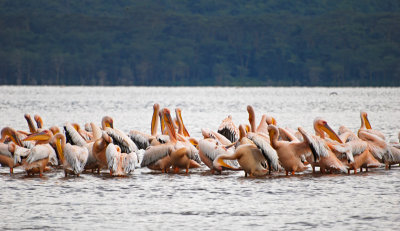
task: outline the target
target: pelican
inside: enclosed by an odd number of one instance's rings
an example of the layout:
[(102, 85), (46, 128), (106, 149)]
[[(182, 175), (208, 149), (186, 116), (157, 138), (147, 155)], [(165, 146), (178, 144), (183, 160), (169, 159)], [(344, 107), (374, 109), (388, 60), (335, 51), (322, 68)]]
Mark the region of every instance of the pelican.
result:
[(55, 144), (59, 157), (64, 169), (65, 177), (69, 174), (74, 174), (78, 176), (83, 170), (88, 158), (88, 152), (87, 148), (69, 144), (70, 143), (66, 143), (66, 139), (64, 134), (58, 133), (54, 135), (49, 132), (42, 132), (32, 136), (31, 139), (35, 139), (35, 137), (44, 136), (39, 139), (46, 141), (46, 137), (47, 139), (48, 143)]
[(56, 153), (52, 146), (49, 143), (48, 137), (53, 135), (50, 130), (43, 130), (42, 132), (33, 134), (25, 138), (24, 141), (36, 140), (38, 141), (35, 146), (31, 150), (29, 156), (28, 156), (24, 165), (25, 170), (29, 176), (30, 174), (39, 173), (39, 176), (42, 177), (43, 173), (46, 169), (46, 166), (49, 162), (54, 165), (58, 164)]
[[(14, 173), (13, 172), (13, 168), (19, 166), (21, 163), (21, 158), (16, 156), (21, 156), (22, 154), (20, 147), (22, 144), (19, 138), (17, 133), (13, 128), (9, 127), (4, 127), (1, 132), (0, 153), (0, 164), (8, 166), (10, 169), (10, 174)], [(3, 143), (6, 139), (9, 136), (12, 141), (7, 144)], [(24, 156), (25, 158), (27, 154), (25, 154)], [(19, 153), (21, 154), (16, 154)]]
[(383, 140), (385, 140), (385, 137), (383, 133), (377, 130), (372, 129), (371, 125), (368, 119), (368, 115), (365, 111), (361, 111), (360, 114), (361, 121), (361, 125), (359, 131), (366, 131), (373, 134), (378, 136), (379, 137)]
[(125, 176), (135, 169), (135, 166), (137, 162), (137, 155), (135, 152), (129, 153), (131, 154), (121, 153), (120, 147), (111, 143), (107, 145), (106, 151), (107, 165), (111, 175), (114, 176)]
[[(235, 153), (234, 152), (234, 146), (232, 145), (229, 147), (223, 145), (217, 140), (213, 138), (207, 138), (199, 141), (198, 147), (199, 151), (199, 155), (202, 162), (208, 167), (209, 167), (212, 173), (216, 170), (213, 165), (213, 162), (217, 156), (224, 154), (226, 155)], [(229, 167), (228, 169), (235, 169), (237, 162), (231, 160), (229, 164), (225, 163), (230, 166)]]
[(105, 132), (103, 132), (100, 138), (99, 138), (93, 143), (92, 148), (93, 155), (97, 161), (99, 169), (108, 167), (108, 163), (107, 159), (106, 150), (109, 144), (114, 142), (113, 141), (112, 138)]
[(136, 152), (138, 149), (136, 145), (132, 140), (132, 139), (128, 137), (125, 133), (113, 127), (113, 119), (108, 116), (104, 116), (102, 120), (102, 127), (105, 132), (111, 137), (114, 144), (118, 145), (121, 149), (123, 153), (127, 153)]
[[(344, 143), (330, 144), (334, 152), (337, 152), (337, 157), (341, 154), (346, 154), (347, 158), (341, 158), (346, 160), (341, 160), (349, 167), (348, 172), (350, 174), (350, 170), (354, 170), (354, 174), (356, 174), (359, 167), (361, 172), (363, 167), (368, 171), (368, 168), (379, 167), (381, 164), (375, 159), (371, 153), (367, 143), (359, 138), (352, 132), (344, 126), (339, 127), (339, 131), (341, 134), (339, 138), (345, 141)], [(352, 155), (352, 159), (350, 158)]]
[(231, 169), (233, 168), (221, 160), (237, 160), (237, 161), (241, 167), (245, 172), (245, 176), (249, 175), (250, 176), (261, 176), (266, 175), (269, 171), (268, 169), (264, 168), (262, 163), (265, 162), (265, 159), (259, 148), (253, 144), (243, 144), (238, 147), (233, 154), (222, 154), (217, 156), (213, 162), (214, 168), (220, 171), (224, 168), (235, 170), (240, 170), (238, 169)]
[(230, 114), (228, 117), (224, 119), (218, 129), (218, 133), (222, 134), (232, 142), (236, 142), (238, 140), (239, 136), (239, 131), (237, 127), (235, 125), (232, 120), (232, 116)]
[(167, 172), (171, 165), (174, 167), (175, 172), (179, 171), (180, 168), (186, 169), (187, 174), (189, 168), (193, 168), (200, 167), (199, 163), (196, 162), (197, 158), (197, 153), (192, 149), (187, 146), (184, 141), (178, 141), (178, 140), (173, 123), (173, 121), (169, 110), (165, 108), (163, 111), (163, 116), (165, 120), (166, 128), (171, 141), (167, 143), (149, 147), (144, 154), (142, 162), (140, 167), (147, 167), (154, 170), (160, 170), (163, 172)]
[(310, 153), (309, 145), (305, 140), (305, 138), (303, 142), (299, 142), (295, 140), (291, 142), (287, 141), (278, 141), (279, 131), (277, 127), (272, 124), (268, 126), (268, 130), (270, 139), (270, 142), (272, 146), (276, 151), (279, 158), (279, 162), (286, 172), (286, 176), (290, 171), (293, 175), (297, 172), (301, 172), (309, 168), (304, 165), (301, 157), (306, 154)]
[(321, 118), (317, 117), (314, 121), (314, 129), (317, 136), (313, 136), (307, 133), (304, 129), (300, 127), (298, 128), (299, 132), (303, 135), (303, 138), (309, 145), (315, 160), (319, 159), (318, 163), (315, 163), (310, 156), (307, 159), (311, 164), (313, 168), (313, 173), (315, 170), (315, 166), (318, 164), (320, 167), (320, 171), (324, 174), (326, 170), (333, 171), (341, 171), (347, 173), (347, 168), (336, 156), (328, 146), (328, 141), (324, 139), (325, 137), (325, 133), (328, 134), (331, 139), (334, 139), (341, 143), (341, 141), (337, 134), (330, 128), (326, 121), (322, 120)]
[[(233, 154), (222, 154), (218, 156), (214, 159), (213, 164), (214, 168), (220, 171), (224, 168), (235, 170), (239, 170), (235, 168), (232, 168), (221, 160), (236, 160), (245, 172), (245, 176), (249, 175), (252, 176), (261, 176), (271, 172), (271, 170), (278, 170), (279, 166), (278, 157), (276, 151), (271, 147), (266, 145), (265, 141), (257, 142), (259, 140), (255, 139), (255, 142), (246, 137), (245, 133), (245, 129), (243, 125), (240, 125), (239, 128), (240, 140), (239, 138), (240, 145), (238, 146)], [(268, 169), (263, 166), (266, 160), (268, 161)], [(258, 145), (254, 144), (258, 142)]]
[[(366, 141), (368, 145), (368, 147), (372, 154), (376, 159), (382, 163), (385, 163), (386, 167), (386, 169), (388, 169), (390, 164), (396, 162), (397, 157), (393, 156), (392, 149), (379, 135), (370, 132), (365, 130), (359, 130), (358, 135), (360, 139)], [(394, 153), (397, 153), (395, 148), (394, 150), (393, 148)]]

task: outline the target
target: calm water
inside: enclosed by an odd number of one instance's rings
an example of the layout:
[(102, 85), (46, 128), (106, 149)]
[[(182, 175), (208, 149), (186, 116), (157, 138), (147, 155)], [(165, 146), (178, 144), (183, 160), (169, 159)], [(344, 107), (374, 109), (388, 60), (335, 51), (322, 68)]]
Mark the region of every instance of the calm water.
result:
[[(127, 178), (112, 178), (105, 172), (99, 175), (85, 174), (78, 178), (64, 178), (60, 169), (45, 174), (43, 178), (27, 177), (21, 169), (15, 169), (16, 174), (9, 176), (7, 168), (0, 168), (0, 229), (92, 229), (187, 230), (191, 229), (200, 230), (212, 229), (227, 230), (238, 229), (267, 230), (342, 229), (358, 230), (366, 228), (374, 230), (397, 230), (400, 223), (400, 166), (387, 171), (381, 168), (355, 175), (325, 175), (305, 173), (290, 177), (275, 175), (259, 178), (245, 178), (242, 172), (209, 175), (207, 168), (190, 170), (190, 174), (162, 174), (144, 169), (137, 169)], [(84, 123), (94, 121), (99, 122), (104, 115), (113, 116), (115, 126), (123, 131), (136, 130), (149, 132), (153, 103), (158, 102), (162, 107), (181, 108), (184, 121), (191, 135), (200, 139), (200, 128), (207, 128), (216, 130), (221, 121), (230, 113), (236, 123), (247, 123), (246, 105), (251, 104), (255, 108), (257, 124), (263, 112), (276, 117), (279, 126), (294, 128), (302, 126), (311, 132), (313, 119), (322, 115), (335, 130), (343, 124), (355, 131), (360, 126), (359, 111), (366, 110), (373, 128), (383, 131), (389, 140), (397, 138), (400, 127), (400, 88), (190, 88), (98, 87), (18, 87), (0, 86), (0, 127), (11, 126), (17, 129), (28, 130), (23, 114), (41, 114), (47, 127), (54, 125), (62, 126), (65, 121)]]

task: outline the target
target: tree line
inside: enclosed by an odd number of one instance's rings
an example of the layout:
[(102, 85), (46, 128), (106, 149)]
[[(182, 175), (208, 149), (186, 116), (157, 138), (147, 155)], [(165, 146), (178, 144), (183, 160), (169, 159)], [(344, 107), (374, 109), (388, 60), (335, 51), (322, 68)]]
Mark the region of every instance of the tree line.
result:
[(161, 1), (96, 1), (92, 0), (74, 1), (63, 1), (41, 0), (33, 1), (5, 0), (0, 2), (0, 84), (55, 85), (125, 85), (188, 86), (389, 86), (400, 86), (400, 1), (391, 0), (320, 1), (316, 0), (301, 1), (279, 0), (261, 1), (257, 0), (243, 1), (233, 0), (209, 1)]

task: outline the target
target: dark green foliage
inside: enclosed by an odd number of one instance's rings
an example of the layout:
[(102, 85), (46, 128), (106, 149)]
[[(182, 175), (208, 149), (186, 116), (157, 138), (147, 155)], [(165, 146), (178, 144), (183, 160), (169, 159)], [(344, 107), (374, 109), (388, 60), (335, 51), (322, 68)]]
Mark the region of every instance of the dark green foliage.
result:
[(79, 1), (55, 0), (0, 0), (0, 84), (93, 85), (217, 85), (262, 86), (276, 85), (319, 86), (400, 86), (400, 2), (396, 0), (310, 0), (306, 1), (276, 0), (265, 1), (257, 0), (242, 1), (234, 0), (203, 1), (183, 0), (133, 1), (85, 0)]

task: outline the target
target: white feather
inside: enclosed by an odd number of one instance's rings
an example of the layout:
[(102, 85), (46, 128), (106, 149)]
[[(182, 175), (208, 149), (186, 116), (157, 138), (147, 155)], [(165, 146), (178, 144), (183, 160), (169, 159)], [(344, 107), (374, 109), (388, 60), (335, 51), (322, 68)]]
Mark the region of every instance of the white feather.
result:
[(256, 133), (253, 133), (251, 132), (247, 134), (247, 138), (248, 138), (253, 141), (256, 146), (262, 151), (262, 153), (266, 160), (270, 162), (272, 170), (276, 170), (275, 171), (279, 170), (280, 165), (279, 164), (279, 158), (275, 149), (273, 149), (269, 143), (261, 136)]

